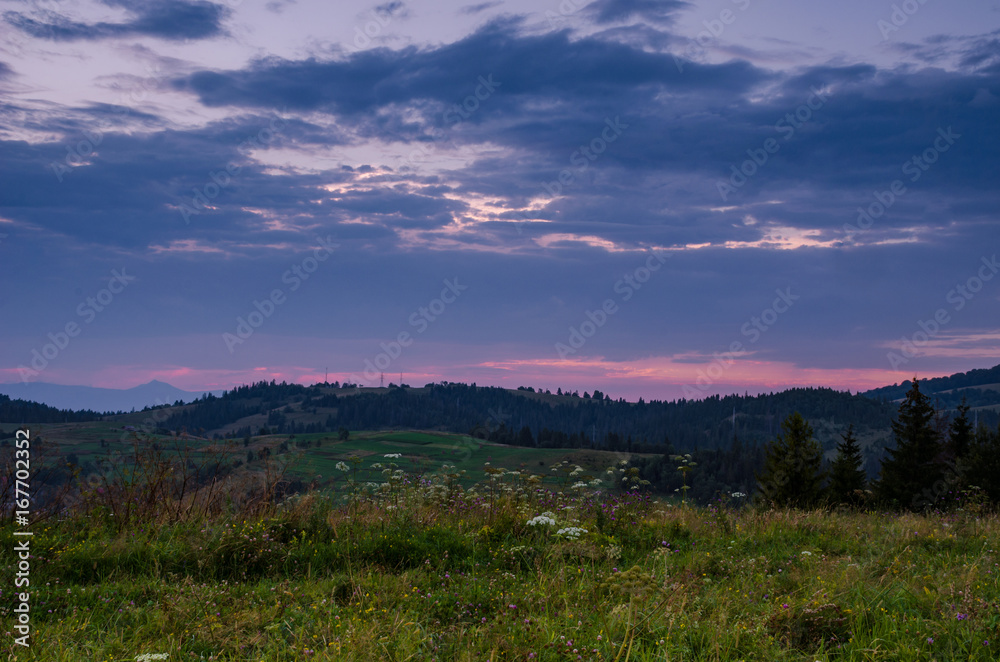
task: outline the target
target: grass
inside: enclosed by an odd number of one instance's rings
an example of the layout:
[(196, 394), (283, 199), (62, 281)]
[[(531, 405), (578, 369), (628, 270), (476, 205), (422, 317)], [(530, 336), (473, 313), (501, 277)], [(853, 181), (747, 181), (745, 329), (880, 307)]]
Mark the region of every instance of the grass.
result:
[[(295, 435), (291, 447), (296, 453), (288, 455), (287, 476), (334, 489), (341, 489), (345, 478), (336, 468), (337, 462), (348, 461), (353, 457), (363, 459), (354, 478), (359, 481), (374, 481), (381, 475), (379, 471), (370, 469), (372, 463), (389, 453), (399, 453), (402, 457), (395, 462), (410, 475), (420, 475), (446, 463), (463, 473), (460, 482), (467, 487), (487, 479), (486, 464), (508, 470), (547, 472), (549, 466), (564, 460), (583, 467), (593, 476), (625, 456), (619, 453), (583, 449), (540, 449), (504, 445), (454, 433), (411, 431), (351, 431), (349, 440), (341, 441), (334, 435), (327, 433)], [(289, 438), (287, 434), (253, 439), (251, 449), (265, 445), (274, 446)]]
[[(452, 470), (416, 477), (390, 465), (385, 483), (348, 497), (327, 491), (295, 496), (256, 512), (218, 511), (177, 520), (151, 515), (120, 530), (98, 509), (33, 525), (31, 569), (32, 647), (13, 646), (13, 634), (5, 634), (2, 653), (7, 659), (56, 661), (129, 661), (142, 654), (167, 653), (169, 660), (619, 660), (996, 660), (1000, 649), (1000, 519), (995, 514), (959, 512), (930, 515), (766, 510), (726, 503), (707, 508), (680, 506), (635, 493), (611, 493), (591, 486), (574, 488), (489, 466), (482, 469), (494, 478), (467, 490)], [(3, 633), (12, 631), (14, 599), (6, 583), (0, 603)], [(4, 569), (13, 576), (15, 558), (7, 551)], [(8, 551), (12, 546), (11, 525), (2, 528)]]
[[(277, 457), (279, 445), (284, 442), (292, 452), (283, 455), (288, 476), (308, 484), (337, 489), (344, 478), (335, 468), (337, 463), (353, 457), (369, 458), (397, 452), (403, 455), (399, 463), (408, 473), (418, 474), (447, 462), (465, 473), (460, 481), (468, 487), (487, 478), (483, 468), (485, 462), (511, 470), (545, 471), (547, 466), (565, 459), (595, 473), (624, 456), (619, 453), (581, 449), (542, 449), (507, 446), (455, 433), (415, 431), (371, 431), (351, 432), (348, 440), (340, 441), (335, 433), (285, 434), (252, 437), (247, 447), (242, 447), (242, 439), (221, 442), (197, 437), (174, 437), (149, 433), (155, 426), (147, 425), (148, 430), (141, 430), (142, 422), (132, 420), (139, 432), (126, 432), (123, 421), (36, 425), (32, 426), (34, 440), (43, 440), (50, 455), (65, 457), (74, 455), (86, 473), (99, 472), (116, 454), (130, 453), (137, 433), (146, 444), (155, 442), (168, 449), (182, 445), (191, 449), (195, 457), (211, 454), (228, 443), (234, 446), (234, 457), (245, 461), (248, 450), (256, 452), (267, 446)], [(370, 461), (362, 465), (357, 480), (374, 480), (378, 472), (367, 471)], [(138, 413), (119, 417), (136, 417)]]

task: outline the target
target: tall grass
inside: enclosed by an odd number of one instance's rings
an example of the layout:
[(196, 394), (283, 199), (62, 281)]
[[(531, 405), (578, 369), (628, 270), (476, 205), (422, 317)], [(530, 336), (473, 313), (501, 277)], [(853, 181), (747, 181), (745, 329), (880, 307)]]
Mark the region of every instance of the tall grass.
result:
[[(167, 653), (169, 660), (783, 660), (994, 660), (1000, 658), (1000, 521), (994, 513), (961, 511), (930, 515), (780, 510), (719, 506), (699, 508), (658, 501), (648, 495), (555, 484), (498, 470), (486, 484), (464, 489), (445, 475), (418, 478), (393, 472), (396, 480), (343, 494), (311, 492), (282, 498), (280, 471), (185, 479), (163, 468), (190, 465), (139, 453), (135, 467), (107, 477), (106, 491), (84, 496), (75, 508), (34, 528), (32, 569), (33, 647), (25, 649), (3, 641), (8, 660), (129, 660), (143, 654)], [(5, 624), (11, 623), (13, 601), (5, 586), (0, 609)]]

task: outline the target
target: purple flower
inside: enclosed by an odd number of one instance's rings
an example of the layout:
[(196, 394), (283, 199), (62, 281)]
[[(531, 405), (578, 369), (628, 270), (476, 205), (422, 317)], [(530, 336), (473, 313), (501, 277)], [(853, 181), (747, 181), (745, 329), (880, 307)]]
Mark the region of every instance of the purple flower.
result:
[(967, 614), (959, 613), (955, 616), (958, 621), (966, 620), (969, 616)]

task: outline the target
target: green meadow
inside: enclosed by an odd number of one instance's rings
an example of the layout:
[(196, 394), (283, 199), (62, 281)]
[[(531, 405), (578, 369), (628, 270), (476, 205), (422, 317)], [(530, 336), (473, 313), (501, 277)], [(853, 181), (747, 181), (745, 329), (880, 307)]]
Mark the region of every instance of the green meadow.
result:
[[(12, 581), (3, 586), (4, 657), (13, 660), (109, 662), (142, 659), (260, 661), (325, 660), (769, 660), (996, 660), (1000, 655), (1000, 518), (976, 507), (926, 515), (839, 510), (773, 510), (745, 504), (737, 495), (703, 508), (623, 489), (631, 475), (612, 455), (581, 454), (590, 466), (569, 457), (581, 451), (535, 451), (491, 445), (460, 435), (399, 432), (352, 434), (346, 442), (327, 435), (301, 435), (287, 452), (252, 461), (224, 479), (178, 492), (181, 478), (150, 454), (137, 455), (130, 471), (86, 489), (70, 510), (31, 523), (30, 647), (17, 646)], [(289, 476), (330, 478), (315, 490), (277, 499), (262, 475), (278, 481), (282, 465)], [(234, 458), (280, 439), (254, 438), (245, 449), (238, 440)], [(17, 561), (10, 551), (4, 557), (6, 576), (13, 577)], [(11, 550), (16, 527), (5, 523), (2, 538)]]

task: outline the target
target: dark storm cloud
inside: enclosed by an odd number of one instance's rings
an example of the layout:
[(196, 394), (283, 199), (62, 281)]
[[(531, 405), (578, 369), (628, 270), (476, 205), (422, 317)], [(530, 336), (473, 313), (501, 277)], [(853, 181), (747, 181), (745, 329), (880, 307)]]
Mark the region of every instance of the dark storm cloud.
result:
[(627, 20), (634, 17), (653, 22), (664, 23), (672, 22), (677, 12), (692, 5), (680, 0), (598, 0), (589, 4), (585, 9), (586, 13), (592, 16), (595, 22), (602, 24)]
[(404, 18), (408, 17), (409, 13), (405, 3), (399, 0), (392, 0), (376, 6), (375, 11), (386, 16), (398, 18)]
[(694, 66), (689, 75), (682, 75), (671, 55), (645, 52), (625, 45), (589, 38), (571, 40), (566, 32), (527, 37), (519, 34), (516, 20), (495, 21), (460, 41), (432, 49), (368, 50), (338, 61), (286, 61), (272, 58), (241, 71), (201, 71), (175, 82), (176, 88), (192, 90), (206, 106), (285, 107), (301, 110), (324, 110), (343, 115), (355, 115), (397, 104), (428, 100), (444, 104), (460, 102), (476, 90), (479, 76), (492, 76), (503, 89), (496, 101), (516, 111), (518, 101), (553, 100), (560, 104), (603, 103), (625, 96), (633, 98), (648, 97), (649, 89), (714, 90), (730, 95), (742, 93), (769, 77), (766, 73), (745, 63)]
[(15, 12), (6, 12), (3, 17), (9, 24), (34, 37), (56, 41), (96, 40), (120, 37), (142, 35), (172, 40), (202, 39), (217, 36), (223, 33), (221, 23), (230, 12), (225, 6), (201, 0), (103, 0), (106, 5), (121, 7), (135, 17), (125, 23), (83, 23), (71, 20), (54, 12), (44, 12), (36, 18)]
[[(671, 56), (597, 38), (570, 39), (568, 32), (526, 37), (514, 21), (496, 21), (464, 39), (438, 48), (366, 51), (334, 62), (265, 60), (240, 71), (200, 72), (175, 82), (210, 106), (274, 107), (283, 104), (297, 110), (325, 110), (364, 136), (389, 141), (427, 140), (428, 134), (444, 132), (443, 147), (494, 143), (534, 155), (513, 169), (503, 156), (491, 157), (456, 174), (470, 192), (530, 197), (567, 167), (574, 150), (594, 139), (606, 118), (619, 116), (631, 126), (621, 142), (601, 156), (592, 169), (575, 177), (574, 195), (586, 196), (578, 185), (586, 181), (590, 193), (612, 196), (632, 183), (675, 173), (701, 176), (700, 189), (684, 191), (682, 201), (691, 204), (722, 204), (715, 186), (767, 139), (778, 139), (782, 149), (733, 198), (742, 204), (766, 196), (794, 194), (807, 180), (831, 188), (833, 196), (894, 181), (903, 162), (926, 149), (939, 127), (956, 126), (977, 136), (959, 147), (979, 153), (976, 158), (944, 160), (920, 185), (976, 188), (985, 182), (988, 159), (996, 157), (997, 129), (988, 112), (998, 77), (988, 72), (925, 70), (881, 71), (870, 65), (818, 66), (779, 76), (737, 60), (720, 66), (685, 62), (681, 70)], [(483, 75), (499, 84), (454, 128), (447, 112), (475, 92)], [(824, 89), (829, 98), (799, 127), (793, 114), (815, 100), (814, 89)], [(610, 179), (604, 192), (596, 173)]]
[(460, 14), (472, 15), (480, 13), (484, 11), (503, 4), (503, 0), (493, 0), (493, 1), (464, 6), (460, 10)]
[[(349, 241), (376, 242), (390, 250), (395, 228), (431, 229), (445, 225), (468, 207), (443, 195), (450, 188), (413, 186), (394, 173), (372, 178), (372, 167), (340, 169), (320, 174), (306, 174), (263, 165), (253, 158), (265, 149), (293, 145), (300, 148), (341, 144), (336, 132), (293, 118), (247, 115), (216, 122), (197, 130), (162, 129), (129, 135), (119, 129), (99, 131), (95, 120), (106, 108), (66, 112), (59, 125), (67, 132), (64, 142), (33, 144), (11, 140), (0, 144), (0, 179), (6, 183), (0, 192), (0, 210), (17, 225), (84, 242), (102, 244), (137, 253), (152, 247), (168, 247), (172, 241), (193, 240), (244, 256), (270, 251), (269, 244), (301, 244), (304, 228), (314, 233), (360, 217), (367, 224), (346, 226), (343, 235)], [(320, 186), (343, 185), (334, 195)], [(352, 183), (359, 176), (367, 176), (364, 186)]]
[(891, 46), (894, 50), (923, 63), (941, 65), (955, 64), (960, 67), (971, 70), (991, 70), (995, 72), (1000, 61), (1000, 29), (989, 33), (969, 36), (938, 35), (926, 39), (919, 43), (902, 42)]
[[(387, 161), (376, 178), (372, 166), (333, 160), (328, 171), (307, 173), (253, 163), (237, 146), (271, 120), (251, 113), (194, 130), (157, 129), (129, 134), (110, 132), (86, 165), (73, 169), (57, 187), (48, 166), (65, 157), (66, 145), (13, 146), (0, 166), (15, 185), (0, 194), (14, 216), (68, 235), (93, 233), (109, 243), (137, 247), (164, 242), (180, 229), (217, 242), (246, 232), (264, 242), (281, 241), (282, 230), (263, 231), (261, 217), (243, 209), (252, 208), (305, 225), (362, 220), (352, 231), (390, 249), (395, 235), (385, 229), (432, 230), (472, 212), (460, 199), (495, 198), (500, 206), (487, 219), (488, 238), (473, 230), (450, 237), (457, 243), (500, 245), (504, 231), (523, 246), (547, 233), (594, 235), (627, 246), (713, 244), (760, 241), (776, 226), (814, 230), (819, 241), (841, 240), (857, 209), (902, 176), (901, 165), (933, 144), (938, 130), (950, 127), (963, 137), (928, 170), (865, 236), (873, 240), (901, 240), (905, 228), (943, 226), (972, 214), (985, 215), (997, 201), (989, 166), (1000, 158), (1000, 134), (991, 100), (1000, 86), (1000, 76), (986, 71), (922, 69), (879, 70), (869, 65), (807, 67), (790, 73), (769, 72), (739, 61), (718, 65), (686, 63), (681, 71), (670, 56), (596, 38), (570, 39), (568, 34), (522, 35), (516, 21), (494, 22), (457, 43), (432, 48), (366, 51), (335, 61), (257, 60), (241, 71), (200, 72), (176, 82), (207, 105), (279, 110), (285, 122), (272, 147), (310, 150), (363, 145), (368, 140), (409, 143), (429, 153), (428, 163), (457, 149), (471, 150), (473, 159), (441, 180), (424, 174), (423, 161)], [(781, 149), (724, 202), (717, 186), (768, 139), (776, 139)], [(40, 117), (37, 129), (63, 130), (70, 145), (111, 106)], [(214, 208), (185, 219), (178, 213), (231, 162), (241, 169), (211, 202)], [(581, 168), (581, 151), (601, 136), (609, 121), (628, 125), (619, 138)], [(786, 118), (815, 100), (818, 89), (827, 97), (795, 130)], [(469, 97), (480, 107), (456, 124), (446, 120), (448, 110)], [(336, 121), (323, 127), (296, 117), (302, 110), (323, 110)], [(474, 97), (482, 76), (499, 84), (480, 101)], [(557, 198), (550, 193), (564, 170), (572, 176)], [(76, 223), (80, 209), (92, 209), (92, 229)], [(514, 222), (539, 219), (550, 223), (525, 223), (514, 236)], [(541, 199), (543, 207), (523, 211), (530, 199)], [(330, 183), (343, 185), (331, 194), (319, 188)]]

